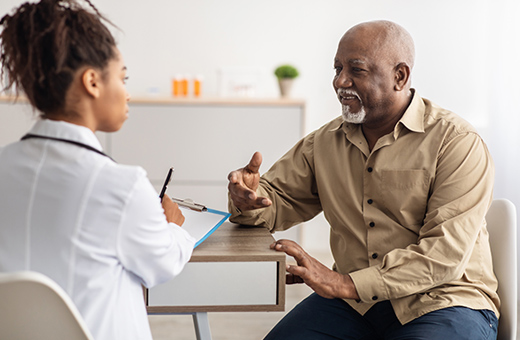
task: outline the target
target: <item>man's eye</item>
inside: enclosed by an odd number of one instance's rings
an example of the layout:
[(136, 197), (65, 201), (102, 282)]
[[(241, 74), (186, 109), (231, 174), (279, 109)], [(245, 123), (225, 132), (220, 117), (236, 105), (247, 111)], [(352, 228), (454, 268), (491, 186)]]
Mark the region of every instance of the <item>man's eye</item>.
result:
[(127, 76), (123, 78), (123, 83), (126, 84), (129, 78), (128, 76)]
[(335, 72), (336, 76), (337, 74), (338, 76), (341, 71), (342, 70), (341, 67), (334, 67)]

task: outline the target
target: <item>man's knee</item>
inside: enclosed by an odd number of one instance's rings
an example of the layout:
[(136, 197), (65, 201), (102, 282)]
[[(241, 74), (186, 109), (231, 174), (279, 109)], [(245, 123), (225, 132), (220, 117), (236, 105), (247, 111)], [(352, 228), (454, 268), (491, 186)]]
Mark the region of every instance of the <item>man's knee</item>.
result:
[(372, 329), (359, 313), (354, 310), (344, 301), (340, 299), (327, 299), (313, 293), (290, 311), (271, 331), (263, 340), (277, 340), (281, 339), (285, 340), (326, 339), (362, 339), (365, 335), (371, 333)]
[(390, 337), (390, 339), (437, 340), (455, 339), (460, 340), (495, 340), (497, 335), (498, 320), (493, 312), (488, 310), (475, 310), (464, 307), (450, 307), (429, 313), (418, 318), (394, 331), (395, 337)]

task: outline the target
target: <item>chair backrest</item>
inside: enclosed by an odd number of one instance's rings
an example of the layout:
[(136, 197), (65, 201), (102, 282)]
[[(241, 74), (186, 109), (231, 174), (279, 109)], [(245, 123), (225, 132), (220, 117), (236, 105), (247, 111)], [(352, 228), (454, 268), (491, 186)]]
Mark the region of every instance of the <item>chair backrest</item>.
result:
[(82, 318), (72, 301), (59, 285), (43, 274), (25, 271), (26, 272), (0, 273), (0, 339), (17, 339), (21, 340), (30, 339), (50, 340), (63, 339), (88, 340), (93, 339)]
[(487, 226), (489, 233), (493, 262), (494, 270), (498, 280), (498, 294), (501, 300), (501, 306), (498, 333), (498, 340), (515, 340), (517, 328), (517, 254), (516, 209), (511, 201), (504, 199), (496, 199), (493, 202), (486, 216)]

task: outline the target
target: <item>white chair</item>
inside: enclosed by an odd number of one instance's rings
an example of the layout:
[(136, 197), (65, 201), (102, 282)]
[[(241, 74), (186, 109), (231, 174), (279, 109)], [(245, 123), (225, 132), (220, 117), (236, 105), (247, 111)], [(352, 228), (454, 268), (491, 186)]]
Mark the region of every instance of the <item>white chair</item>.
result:
[(89, 340), (93, 339), (82, 318), (72, 301), (59, 285), (43, 274), (25, 271), (26, 272), (0, 273), (0, 339), (8, 339), (27, 340), (31, 339), (48, 340), (70, 339), (79, 340)]
[(493, 202), (486, 216), (487, 226), (489, 233), (493, 262), (494, 270), (498, 280), (498, 294), (501, 300), (501, 315), (499, 320), (498, 335), (497, 340), (515, 340), (517, 329), (517, 232), (516, 209), (511, 201), (504, 199), (496, 199)]

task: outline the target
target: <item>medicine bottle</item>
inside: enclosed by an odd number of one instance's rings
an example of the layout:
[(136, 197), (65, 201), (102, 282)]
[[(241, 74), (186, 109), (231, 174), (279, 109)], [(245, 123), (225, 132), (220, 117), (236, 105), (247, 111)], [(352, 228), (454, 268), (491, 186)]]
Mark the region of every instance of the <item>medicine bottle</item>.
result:
[(193, 79), (193, 94), (195, 97), (199, 97), (201, 95), (202, 87), (202, 76), (198, 75)]
[(173, 78), (172, 83), (172, 95), (175, 97), (177, 97), (181, 95), (181, 85), (182, 87), (181, 80), (181, 76), (179, 75), (177, 75)]

